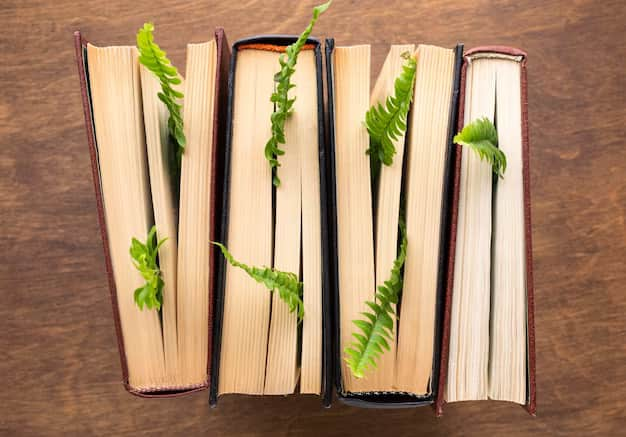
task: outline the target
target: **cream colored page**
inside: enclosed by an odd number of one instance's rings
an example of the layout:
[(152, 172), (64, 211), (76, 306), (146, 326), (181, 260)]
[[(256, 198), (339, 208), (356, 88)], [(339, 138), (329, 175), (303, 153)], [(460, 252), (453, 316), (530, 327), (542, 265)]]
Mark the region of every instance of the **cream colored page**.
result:
[(115, 282), (130, 387), (137, 390), (154, 389), (163, 386), (165, 373), (162, 337), (158, 311), (148, 309), (140, 310), (133, 300), (134, 290), (146, 283), (133, 265), (129, 250), (132, 237), (145, 241), (152, 219), (141, 101), (138, 56), (136, 47), (115, 47), (99, 48), (88, 44), (89, 75), (98, 153), (100, 175), (110, 254)]
[(178, 371), (177, 322), (176, 324), (177, 310), (176, 282), (177, 274), (177, 229), (178, 207), (173, 188), (173, 184), (179, 184), (173, 178), (170, 160), (170, 149), (168, 123), (169, 113), (166, 106), (158, 97), (161, 87), (158, 78), (145, 67), (141, 66), (140, 71), (144, 119), (152, 201), (158, 240), (167, 239), (160, 249), (158, 261), (164, 283), (163, 291), (162, 320), (165, 363), (168, 383), (174, 386), (183, 384)]
[(429, 393), (431, 389), (429, 384), (433, 365), (433, 357), (441, 217), (443, 182), (449, 124), (449, 117), (453, 82), (454, 54), (452, 50), (420, 44), (417, 51), (417, 69), (413, 104), (409, 131), (406, 195), (407, 253), (404, 269), (404, 278), (398, 343), (396, 383), (399, 390), (419, 394)]
[(336, 172), (338, 261), (339, 276), (338, 281), (340, 306), (341, 348), (341, 364), (344, 390), (352, 392), (368, 391), (372, 383), (367, 379), (354, 378), (343, 357), (344, 349), (352, 344), (355, 327), (351, 320), (363, 318), (360, 313), (367, 310), (366, 301), (374, 299), (374, 263), (369, 156), (365, 153), (369, 145), (369, 137), (363, 122), (365, 114), (369, 106), (370, 76), (370, 45), (348, 47), (337, 47), (334, 52), (335, 126), (335, 150)]
[[(309, 82), (311, 63), (305, 65), (305, 59), (312, 59), (313, 52), (309, 50), (299, 54), (297, 67), (290, 82), (296, 86), (290, 93), (290, 97), (297, 96), (291, 116), (285, 121), (285, 135), (286, 143), (280, 147), (286, 152), (279, 159), (281, 166), (276, 170), (281, 182), (276, 189), (276, 202), (274, 248), (274, 266), (277, 270), (291, 272), (299, 276), (300, 268), (302, 195), (301, 188), (302, 179), (301, 156), (304, 148), (309, 146), (310, 137), (306, 137), (310, 132), (304, 131), (305, 117), (311, 115), (306, 106), (312, 103), (303, 95), (314, 83)], [(290, 311), (288, 306), (280, 297), (278, 292), (273, 292), (265, 385), (265, 394), (284, 394), (291, 393), (295, 390), (297, 370), (297, 352), (298, 330), (297, 314)]]
[(494, 206), (492, 269), (493, 271), (490, 342), (489, 377), (489, 398), (526, 404), (527, 334), (526, 271), (524, 209), (522, 143), (521, 122), (520, 63), (509, 60), (494, 60), (496, 75), (496, 123), (498, 127), (498, 146), (507, 156), (507, 166), (504, 176), (497, 181)]
[[(238, 52), (235, 76), (230, 178), (230, 204), (228, 230), (228, 248), (235, 258), (251, 266), (272, 266), (272, 184), (270, 167), (264, 155), (265, 145), (271, 134), (269, 121), (273, 108), (270, 98), (274, 88), (273, 77), (279, 66), (277, 53), (266, 51), (246, 49)], [(237, 393), (262, 394), (264, 390), (267, 344), (270, 310), (270, 294), (264, 285), (256, 282), (240, 269), (228, 265), (226, 271), (220, 364), (219, 393)]]
[[(481, 160), (473, 150), (462, 148), (462, 158), (455, 263), (450, 329), (450, 339), (446, 398), (448, 402), (487, 399), (487, 378), (489, 351), (490, 269), (488, 261), (491, 257), (492, 171), (490, 164)], [(464, 125), (478, 118), (486, 117), (493, 121), (495, 108), (495, 70), (489, 60), (476, 60), (467, 65), (466, 79)]]
[(305, 317), (302, 323), (302, 349), (300, 387), (302, 393), (320, 394), (322, 385), (322, 280), (320, 178), (318, 134), (319, 136), (318, 105), (316, 67), (314, 51), (301, 53), (298, 60), (298, 71), (303, 75), (301, 88), (297, 88), (296, 112), (291, 117), (296, 117), (294, 123), (297, 127), (294, 137), (303, 142), (300, 155), (302, 176), (301, 186), (302, 196), (302, 268), (303, 272)]
[[(376, 263), (376, 283), (378, 287), (389, 279), (393, 263), (397, 256), (398, 240), (398, 222), (400, 206), (400, 194), (402, 179), (405, 139), (403, 133), (394, 143), (396, 153), (390, 166), (382, 165), (379, 180), (377, 204), (376, 239), (375, 253)], [(413, 53), (415, 49), (414, 44), (408, 45), (392, 45), (380, 73), (371, 95), (370, 104), (375, 105), (379, 104), (386, 105), (387, 97), (395, 94), (394, 86), (396, 78), (401, 74), (405, 61), (401, 55), (406, 52)], [(391, 391), (395, 389), (396, 343), (397, 333), (396, 322), (394, 317), (392, 340), (388, 341), (391, 350), (385, 350), (379, 359), (377, 368), (365, 377), (372, 381), (374, 391)]]
[(207, 380), (209, 284), (210, 271), (209, 250), (211, 206), (210, 199), (211, 164), (213, 143), (214, 95), (217, 57), (215, 40), (200, 44), (188, 44), (187, 49), (187, 63), (186, 67), (185, 100), (183, 115), (186, 144), (182, 160), (180, 191), (179, 237), (177, 290), (178, 300), (178, 341), (181, 378), (187, 385), (198, 385), (205, 384)]

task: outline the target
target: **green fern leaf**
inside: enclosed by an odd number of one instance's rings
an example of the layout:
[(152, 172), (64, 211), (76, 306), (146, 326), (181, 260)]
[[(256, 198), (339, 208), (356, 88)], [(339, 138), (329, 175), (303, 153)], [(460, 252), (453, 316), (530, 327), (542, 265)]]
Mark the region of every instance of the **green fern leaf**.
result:
[(391, 350), (388, 341), (392, 341), (395, 312), (392, 305), (397, 304), (402, 287), (402, 269), (406, 256), (407, 242), (406, 226), (401, 216), (399, 224), (401, 242), (398, 255), (393, 264), (389, 279), (385, 281), (383, 285), (379, 286), (376, 295), (376, 302), (367, 301), (366, 304), (371, 311), (361, 313), (365, 319), (352, 320), (359, 331), (352, 333), (355, 341), (344, 349), (345, 360), (353, 375), (358, 378), (362, 378), (368, 370), (375, 368), (378, 360), (385, 350)]
[(506, 157), (502, 150), (497, 147), (498, 141), (498, 137), (496, 129), (493, 123), (486, 117), (475, 120), (463, 128), (461, 132), (456, 135), (453, 140), (457, 144), (469, 147), (475, 151), (479, 156), (481, 160), (485, 160), (491, 164), (494, 173), (500, 177), (503, 177), (507, 164)]
[(265, 285), (271, 291), (278, 290), (280, 298), (288, 305), (290, 312), (296, 312), (300, 322), (304, 316), (304, 305), (302, 300), (303, 290), (303, 283), (299, 281), (298, 276), (290, 272), (284, 272), (265, 267), (261, 268), (257, 267), (251, 267), (236, 260), (226, 247), (220, 243), (216, 242), (211, 243), (219, 247), (223, 255), (232, 266), (240, 268), (256, 281)]
[(168, 128), (171, 140), (175, 145), (176, 149), (175, 153), (178, 171), (180, 170), (181, 162), (186, 143), (183, 126), (183, 122), (181, 111), (182, 106), (178, 101), (183, 98), (183, 93), (176, 90), (175, 86), (180, 84), (181, 80), (177, 70), (166, 56), (166, 54), (154, 41), (153, 32), (155, 26), (151, 23), (144, 23), (143, 27), (138, 30), (137, 37), (137, 46), (140, 54), (139, 61), (153, 73), (156, 75), (160, 82), (162, 91), (158, 95), (159, 99), (165, 104), (169, 112), (168, 124)]
[(137, 288), (134, 292), (134, 300), (138, 307), (143, 310), (144, 305), (149, 309), (156, 309), (160, 311), (163, 299), (162, 292), (164, 284), (161, 271), (157, 263), (158, 250), (167, 239), (163, 239), (157, 242), (156, 235), (156, 226), (152, 226), (147, 237), (146, 243), (141, 242), (135, 238), (132, 238), (130, 252), (134, 265), (146, 282), (142, 287)]
[(393, 142), (402, 136), (407, 127), (407, 116), (413, 96), (414, 85), (417, 65), (416, 58), (407, 52), (401, 54), (405, 61), (401, 74), (396, 79), (394, 85), (394, 96), (388, 96), (385, 105), (379, 103), (368, 110), (365, 117), (365, 124), (370, 136), (370, 146), (366, 152), (372, 161), (373, 174), (377, 176), (381, 163), (388, 166), (392, 164), (396, 150)]
[(286, 120), (293, 110), (293, 105), (295, 101), (295, 97), (291, 99), (288, 97), (289, 90), (296, 86), (290, 82), (291, 77), (295, 71), (298, 55), (312, 31), (315, 24), (321, 14), (328, 9), (332, 0), (324, 4), (318, 6), (313, 9), (313, 17), (309, 24), (304, 31), (299, 37), (296, 42), (286, 47), (285, 54), (281, 54), (279, 61), (281, 69), (274, 77), (274, 80), (277, 84), (274, 92), (271, 96), (271, 101), (275, 106), (275, 110), (271, 116), (271, 136), (266, 144), (264, 152), (266, 158), (269, 162), (273, 173), (273, 183), (276, 187), (280, 185), (280, 180), (277, 173), (277, 169), (280, 165), (278, 157), (284, 154), (284, 150), (280, 149), (279, 145), (286, 143), (284, 128)]

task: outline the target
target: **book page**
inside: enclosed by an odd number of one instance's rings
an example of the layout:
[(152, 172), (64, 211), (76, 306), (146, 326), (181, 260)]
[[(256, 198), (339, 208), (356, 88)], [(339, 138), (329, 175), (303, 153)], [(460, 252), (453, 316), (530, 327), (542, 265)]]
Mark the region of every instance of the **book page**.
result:
[[(286, 152), (279, 158), (280, 166), (276, 170), (281, 182), (275, 190), (274, 268), (281, 271), (292, 272), (299, 276), (301, 260), (302, 189), (301, 155), (305, 147), (310, 147), (310, 137), (303, 136), (312, 132), (300, 132), (307, 120), (302, 117), (312, 115), (307, 105), (314, 103), (307, 98), (306, 92), (314, 87), (315, 69), (311, 62), (303, 67), (303, 58), (312, 60), (313, 51), (309, 50), (300, 53), (296, 69), (290, 81), (295, 87), (288, 96), (296, 97), (292, 113), (285, 122), (285, 135), (286, 143), (279, 147)], [(281, 299), (278, 292), (273, 292), (272, 300), (265, 387), (264, 394), (287, 394), (295, 391), (297, 368), (298, 324), (296, 312), (290, 312), (288, 305)]]
[[(396, 152), (393, 158), (393, 162), (391, 166), (382, 165), (378, 184), (375, 255), (376, 263), (376, 283), (378, 287), (389, 279), (391, 270), (398, 253), (398, 227), (405, 144), (405, 133), (393, 142)], [(387, 98), (395, 94), (395, 80), (402, 72), (405, 61), (401, 55), (406, 52), (412, 53), (416, 50), (413, 44), (407, 45), (392, 45), (382, 68), (371, 95), (370, 105), (386, 104)], [(374, 391), (393, 391), (395, 383), (397, 324), (394, 317), (393, 324), (392, 340), (388, 341), (390, 350), (384, 352), (379, 359), (377, 368), (370, 372), (366, 377), (372, 381)], [(397, 306), (391, 304), (395, 311)]]
[(151, 194), (158, 240), (166, 239), (165, 243), (160, 247), (158, 259), (164, 285), (162, 292), (163, 302), (161, 307), (165, 363), (168, 385), (179, 386), (185, 384), (180, 379), (178, 367), (177, 308), (176, 284), (177, 280), (178, 201), (174, 185), (179, 183), (172, 169), (174, 146), (170, 144), (168, 125), (169, 113), (166, 106), (158, 97), (161, 87), (159, 79), (143, 65), (140, 68), (141, 86), (143, 101), (143, 111), (150, 179)]
[(400, 315), (396, 376), (396, 385), (399, 390), (417, 394), (431, 393), (429, 384), (433, 365), (437, 289), (438, 283), (438, 264), (440, 252), (441, 215), (446, 153), (448, 142), (449, 118), (452, 95), (455, 57), (453, 50), (420, 44), (417, 51), (417, 71), (407, 146), (406, 220), (408, 241)]
[[(270, 117), (273, 111), (273, 105), (270, 99), (275, 84), (273, 78), (279, 67), (278, 59), (279, 53), (260, 50), (247, 49), (237, 52), (233, 106), (230, 180), (228, 237), (227, 246), (236, 259), (251, 266), (271, 266), (273, 238), (272, 219), (272, 176), (270, 167), (264, 155), (265, 144), (271, 135)], [(264, 389), (271, 295), (265, 286), (256, 282), (240, 269), (228, 265), (226, 269), (224, 299), (224, 311), (221, 344), (219, 394), (234, 393), (263, 394)]]
[(366, 301), (373, 301), (375, 293), (373, 239), (372, 204), (369, 155), (365, 154), (369, 146), (369, 137), (363, 121), (369, 106), (370, 82), (370, 45), (348, 47), (337, 47), (334, 52), (335, 126), (335, 149), (337, 212), (338, 277), (340, 326), (341, 335), (340, 342), (341, 365), (344, 390), (350, 392), (368, 391), (373, 384), (366, 378), (359, 379), (353, 376), (344, 359), (343, 352), (354, 340), (352, 334), (357, 329), (352, 321), (363, 317), (360, 313), (367, 310)]
[(133, 236), (144, 242), (153, 222), (141, 102), (138, 55), (136, 47), (110, 47), (100, 48), (88, 44), (89, 73), (101, 184), (109, 247), (116, 292), (130, 386), (136, 390), (156, 389), (164, 385), (165, 369), (161, 328), (158, 311), (138, 308), (134, 300), (134, 290), (144, 285), (145, 281), (134, 265), (129, 250)]
[[(488, 261), (491, 257), (492, 184), (493, 174), (490, 163), (480, 159), (476, 152), (463, 146), (460, 182), (454, 279), (451, 311), (449, 357), (446, 396), (447, 402), (487, 399), (487, 377), (489, 350), (490, 286), (491, 269)], [(467, 64), (464, 121), (465, 126), (478, 118), (486, 117), (493, 121), (495, 114), (495, 68), (488, 60), (477, 60)]]
[(213, 154), (213, 122), (215, 84), (217, 57), (215, 40), (205, 43), (187, 45), (187, 53), (185, 102), (183, 110), (184, 130), (187, 142), (182, 159), (180, 194), (179, 238), (177, 291), (178, 299), (178, 340), (181, 380), (194, 385), (205, 384), (207, 379), (209, 300), (209, 282), (210, 272), (209, 243), (211, 224), (211, 162)]
[[(300, 57), (298, 63), (303, 75), (309, 76), (300, 83), (307, 83), (307, 87), (297, 88), (298, 98), (295, 103), (301, 116), (293, 115), (299, 119), (296, 137), (307, 139), (300, 153), (302, 177), (301, 185), (302, 195), (302, 278), (304, 285), (304, 298), (305, 317), (302, 323), (301, 370), (300, 393), (320, 394), (322, 389), (323, 331), (323, 313), (330, 310), (323, 308), (322, 283), (322, 256), (321, 211), (319, 137), (319, 124), (324, 120), (318, 120), (318, 107), (324, 102), (318, 102), (316, 68), (314, 52), (309, 55)], [(302, 101), (298, 107), (298, 100)]]
[(498, 129), (498, 147), (505, 153), (507, 160), (507, 167), (503, 178), (498, 179), (494, 196), (492, 269), (489, 375), (488, 392), (491, 399), (504, 400), (526, 404), (527, 341), (527, 325), (526, 265), (524, 209), (522, 142), (521, 126), (520, 63), (512, 60), (493, 60), (496, 72), (496, 122)]

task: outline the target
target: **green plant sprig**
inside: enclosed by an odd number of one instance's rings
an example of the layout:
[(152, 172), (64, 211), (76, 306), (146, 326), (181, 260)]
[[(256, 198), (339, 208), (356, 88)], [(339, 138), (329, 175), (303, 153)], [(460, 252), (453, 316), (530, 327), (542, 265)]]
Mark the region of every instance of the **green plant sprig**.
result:
[[(394, 261), (389, 279), (377, 287), (376, 302), (366, 301), (369, 310), (361, 313), (365, 319), (352, 320), (358, 330), (352, 333), (354, 340), (350, 345), (344, 348), (344, 359), (353, 375), (362, 379), (367, 371), (377, 367), (377, 361), (385, 350), (391, 350), (388, 341), (393, 341), (394, 319), (396, 315), (394, 307), (398, 302), (403, 283), (402, 270), (406, 256), (407, 242), (406, 225), (401, 210), (399, 221), (401, 241), (397, 257)], [(405, 133), (407, 128), (407, 118), (413, 96), (414, 85), (417, 67), (416, 57), (405, 51), (401, 56), (405, 61), (400, 74), (394, 81), (394, 96), (388, 96), (384, 105), (380, 103), (374, 105), (367, 111), (364, 122), (370, 137), (370, 145), (366, 152), (370, 157), (372, 185), (376, 185), (381, 165), (392, 165), (396, 149), (393, 143)]]
[(388, 96), (385, 105), (379, 103), (368, 110), (365, 117), (365, 125), (370, 136), (370, 145), (366, 152), (370, 156), (373, 174), (375, 179), (380, 169), (381, 163), (387, 166), (391, 166), (396, 151), (393, 141), (398, 140), (407, 130), (407, 117), (413, 97), (414, 86), (417, 66), (416, 57), (405, 51), (401, 56), (405, 59), (401, 74), (394, 81), (394, 96)]
[(137, 46), (140, 54), (139, 61), (153, 73), (156, 75), (160, 82), (162, 92), (158, 92), (158, 97), (166, 106), (169, 112), (168, 124), (168, 128), (171, 140), (176, 148), (175, 153), (177, 166), (180, 170), (182, 156), (185, 150), (186, 140), (184, 133), (182, 116), (181, 111), (182, 106), (178, 100), (183, 98), (183, 93), (177, 91), (174, 87), (182, 83), (177, 70), (166, 56), (166, 54), (154, 41), (153, 32), (155, 26), (151, 23), (144, 23), (143, 27), (138, 30), (137, 37)]
[(167, 237), (157, 242), (156, 233), (156, 226), (152, 226), (150, 230), (145, 244), (133, 237), (130, 248), (130, 254), (133, 260), (135, 266), (145, 280), (145, 284), (134, 291), (134, 300), (138, 307), (143, 310), (144, 305), (149, 309), (156, 309), (160, 311), (163, 299), (162, 292), (164, 284), (161, 271), (157, 263), (158, 250), (167, 239)]
[(251, 278), (260, 283), (264, 284), (267, 289), (271, 291), (278, 290), (280, 298), (288, 305), (290, 312), (296, 312), (299, 322), (304, 318), (304, 304), (302, 300), (303, 290), (303, 283), (299, 281), (298, 276), (291, 272), (285, 272), (265, 267), (251, 267), (236, 260), (233, 256), (223, 244), (216, 242), (211, 243), (219, 247), (224, 257), (232, 266), (240, 268), (246, 272)]
[(360, 313), (366, 318), (352, 321), (361, 332), (353, 332), (354, 342), (344, 349), (345, 360), (353, 375), (358, 378), (362, 378), (367, 370), (377, 368), (377, 361), (384, 352), (383, 349), (390, 350), (388, 342), (393, 340), (394, 319), (396, 315), (393, 305), (398, 303), (400, 293), (403, 285), (402, 270), (406, 256), (407, 246), (407, 239), (406, 226), (401, 216), (399, 224), (401, 242), (398, 255), (393, 264), (389, 279), (385, 281), (383, 285), (379, 286), (376, 295), (376, 302), (366, 301), (369, 311)]
[(485, 160), (491, 164), (494, 173), (502, 179), (507, 166), (506, 156), (503, 151), (497, 147), (498, 141), (498, 136), (495, 126), (486, 116), (475, 120), (463, 128), (453, 139), (454, 143), (471, 148), (477, 153), (481, 160)]
[(285, 53), (280, 55), (279, 60), (281, 69), (274, 77), (274, 81), (277, 83), (275, 91), (271, 96), (270, 100), (275, 105), (275, 109), (271, 116), (271, 136), (266, 144), (264, 152), (266, 158), (269, 162), (273, 175), (272, 181), (274, 186), (280, 186), (280, 179), (277, 173), (277, 168), (281, 166), (277, 158), (284, 154), (284, 150), (280, 149), (279, 145), (286, 143), (284, 128), (287, 117), (292, 113), (295, 97), (291, 99), (288, 97), (289, 90), (296, 86), (289, 81), (295, 70), (298, 55), (312, 31), (314, 25), (321, 14), (328, 9), (332, 0), (324, 4), (318, 6), (313, 9), (313, 17), (309, 24), (304, 31), (299, 37), (296, 42), (286, 47)]

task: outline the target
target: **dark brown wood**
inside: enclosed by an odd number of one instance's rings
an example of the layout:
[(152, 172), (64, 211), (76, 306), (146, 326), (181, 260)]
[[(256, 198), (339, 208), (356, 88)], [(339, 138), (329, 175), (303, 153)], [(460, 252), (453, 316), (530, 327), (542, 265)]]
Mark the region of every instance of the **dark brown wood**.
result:
[(623, 35), (626, 9), (622, 1), (505, 1), (494, 4), (476, 1), (336, 1), (316, 26), (315, 36), (335, 36), (338, 45), (372, 43), (374, 78), (391, 43), (425, 42), (452, 47), (459, 40), (469, 47), (486, 44), (516, 45), (528, 51), (529, 97), (537, 346), (538, 418), (532, 418), (519, 406), (493, 402), (448, 404), (443, 418), (436, 419), (431, 409), (373, 411), (350, 408), (337, 403), (325, 411), (316, 398), (222, 398), (217, 409), (208, 409), (206, 391), (177, 399), (149, 400), (132, 397), (123, 389), (101, 247), (72, 44), (72, 30), (81, 29), (92, 42), (102, 44), (134, 44), (134, 35), (145, 19), (156, 21), (156, 37), (178, 66), (184, 67), (185, 43), (209, 40), (216, 25), (224, 26), (231, 41), (258, 33), (299, 33), (307, 23), (313, 2), (249, 1), (245, 2), (127, 1), (58, 1), (4, 0), (0, 9), (2, 60), (0, 70), (0, 330), (0, 382), (0, 434), (129, 434), (138, 432), (267, 435), (299, 434), (470, 435), (581, 434), (618, 435), (624, 432), (626, 403), (626, 150), (624, 145), (626, 45)]

